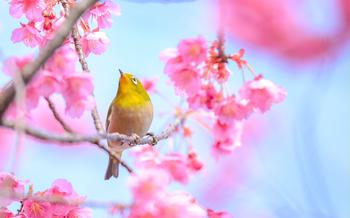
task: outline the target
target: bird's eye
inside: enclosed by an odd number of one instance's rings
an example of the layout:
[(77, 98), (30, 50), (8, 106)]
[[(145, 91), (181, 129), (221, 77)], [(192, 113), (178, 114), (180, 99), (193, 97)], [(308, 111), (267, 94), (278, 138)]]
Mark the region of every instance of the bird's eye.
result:
[(137, 79), (134, 77), (131, 78), (131, 79), (134, 84), (137, 85)]

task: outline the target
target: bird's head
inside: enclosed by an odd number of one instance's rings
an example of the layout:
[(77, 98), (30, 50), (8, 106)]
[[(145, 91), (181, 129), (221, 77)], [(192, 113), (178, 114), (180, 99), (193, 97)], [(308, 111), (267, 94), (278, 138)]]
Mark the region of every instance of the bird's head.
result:
[(119, 84), (117, 95), (114, 101), (119, 104), (126, 106), (134, 105), (136, 106), (147, 102), (150, 101), (149, 95), (148, 94), (146, 90), (143, 86), (139, 79), (135, 77), (130, 73), (119, 70), (120, 75)]

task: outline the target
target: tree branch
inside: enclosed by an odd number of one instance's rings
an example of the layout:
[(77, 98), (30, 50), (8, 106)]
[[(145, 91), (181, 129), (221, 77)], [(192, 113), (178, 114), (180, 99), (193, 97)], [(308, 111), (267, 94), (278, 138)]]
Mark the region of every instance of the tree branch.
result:
[[(49, 106), (49, 107), (53, 114), (55, 118), (61, 125), (66, 131), (66, 132), (74, 134), (74, 132), (71, 127), (67, 124), (66, 124), (62, 118), (58, 113), (54, 104), (49, 98), (45, 98)], [(122, 166), (126, 168), (129, 173), (132, 173), (133, 171), (131, 167), (129, 166), (117, 156), (114, 154), (109, 150), (104, 145), (99, 142), (90, 142), (96, 145), (107, 153), (114, 159), (118, 161)]]
[[(24, 84), (28, 84), (33, 78), (40, 68), (52, 55), (55, 51), (64, 41), (70, 32), (73, 26), (79, 18), (90, 6), (94, 4), (98, 0), (84, 0), (76, 4), (67, 18), (56, 32), (54, 38), (50, 41), (48, 43), (43, 49), (40, 53), (38, 57), (31, 63), (24, 67), (23, 72), (23, 78)], [(11, 82), (5, 86), (1, 92), (0, 99), (0, 122), (2, 122), (2, 118), (7, 109), (13, 100), (15, 95), (15, 89), (14, 84)]]
[(74, 133), (69, 133), (59, 134), (47, 132), (47, 131), (32, 127), (24, 126), (17, 127), (14, 121), (3, 120), (2, 126), (12, 129), (21, 128), (26, 134), (39, 139), (47, 141), (65, 143), (74, 143), (89, 142), (94, 144), (106, 139), (110, 141), (128, 143), (132, 147), (136, 145), (151, 144), (155, 141), (160, 141), (169, 138), (178, 128), (184, 124), (187, 114), (186, 114), (179, 117), (175, 122), (162, 132), (158, 135), (154, 136), (145, 136), (141, 138), (137, 135), (129, 136), (123, 134), (115, 133), (100, 133), (92, 135), (86, 135)]
[(56, 108), (54, 104), (50, 99), (51, 98), (46, 97), (45, 100), (46, 100), (51, 111), (56, 120), (57, 120), (65, 131), (69, 133), (73, 133), (74, 132), (71, 127), (67, 124), (65, 122), (62, 117), (61, 117), (56, 109)]

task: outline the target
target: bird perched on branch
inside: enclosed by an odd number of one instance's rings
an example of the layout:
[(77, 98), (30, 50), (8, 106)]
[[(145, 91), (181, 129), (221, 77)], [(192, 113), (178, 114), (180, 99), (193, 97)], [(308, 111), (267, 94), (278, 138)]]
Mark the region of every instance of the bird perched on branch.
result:
[[(153, 117), (153, 108), (151, 100), (147, 92), (140, 81), (131, 74), (119, 70), (120, 76), (118, 91), (109, 108), (106, 121), (106, 131), (109, 133), (117, 132), (123, 134), (131, 136), (135, 134), (141, 137), (146, 134), (151, 124)], [(113, 176), (117, 179), (119, 172), (119, 162), (111, 157), (110, 156), (108, 167), (105, 176), (105, 180), (109, 179)], [(122, 142), (116, 142), (108, 141), (108, 145), (110, 149), (117, 157), (121, 158), (122, 153), (129, 145), (123, 145)]]

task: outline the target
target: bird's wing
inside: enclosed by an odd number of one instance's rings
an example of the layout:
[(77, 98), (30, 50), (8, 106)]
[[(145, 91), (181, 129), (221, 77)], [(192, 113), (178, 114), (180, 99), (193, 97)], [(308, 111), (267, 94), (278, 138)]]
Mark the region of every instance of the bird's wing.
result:
[(106, 131), (108, 131), (108, 128), (110, 123), (112, 112), (112, 103), (109, 107), (106, 119), (105, 127), (106, 125)]

